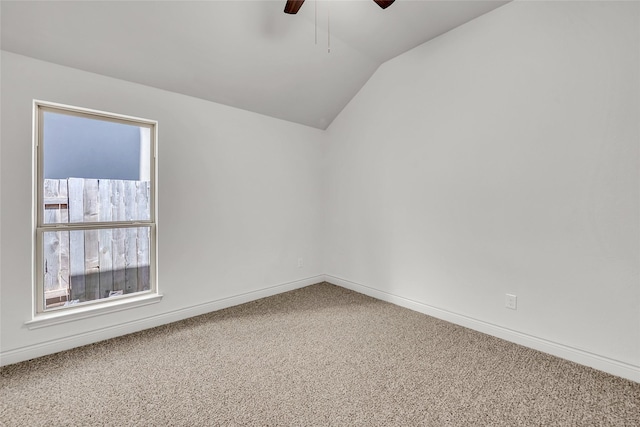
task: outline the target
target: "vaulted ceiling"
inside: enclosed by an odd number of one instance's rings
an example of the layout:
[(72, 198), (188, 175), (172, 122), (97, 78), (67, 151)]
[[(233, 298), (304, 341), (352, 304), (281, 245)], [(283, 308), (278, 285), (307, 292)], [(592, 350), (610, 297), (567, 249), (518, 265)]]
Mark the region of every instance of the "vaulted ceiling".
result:
[(283, 14), (285, 0), (235, 1), (3, 1), (1, 5), (1, 45), (4, 50), (83, 70), (180, 93), (322, 129), (327, 127), (382, 63), (433, 38), (508, 2), (476, 0), (464, 1), (398, 0), (385, 11), (369, 0), (306, 1), (297, 15)]

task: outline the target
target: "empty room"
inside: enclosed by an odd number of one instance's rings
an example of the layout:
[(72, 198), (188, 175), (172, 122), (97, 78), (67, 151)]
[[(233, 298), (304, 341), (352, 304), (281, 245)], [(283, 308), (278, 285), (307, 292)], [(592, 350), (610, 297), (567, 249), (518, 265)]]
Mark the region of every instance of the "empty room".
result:
[(640, 1), (330, 0), (172, 1), (1, 1), (0, 6), (0, 426), (515, 426), (640, 426)]

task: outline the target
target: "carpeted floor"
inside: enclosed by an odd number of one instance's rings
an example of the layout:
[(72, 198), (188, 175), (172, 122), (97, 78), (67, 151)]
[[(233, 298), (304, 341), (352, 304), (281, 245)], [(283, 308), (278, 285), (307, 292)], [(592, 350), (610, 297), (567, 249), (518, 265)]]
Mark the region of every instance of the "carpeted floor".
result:
[(517, 426), (640, 426), (640, 385), (353, 292), (324, 283), (168, 325), (2, 368), (0, 372), (0, 424), (4, 426), (292, 426)]

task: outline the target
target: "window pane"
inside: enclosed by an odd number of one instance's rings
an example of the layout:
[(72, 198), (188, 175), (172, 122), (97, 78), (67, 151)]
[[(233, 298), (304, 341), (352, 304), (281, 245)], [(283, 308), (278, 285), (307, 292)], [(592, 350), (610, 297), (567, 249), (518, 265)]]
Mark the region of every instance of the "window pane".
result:
[(150, 173), (151, 147), (150, 128), (107, 121), (45, 111), (43, 115), (43, 150), (44, 192), (43, 197), (44, 207), (43, 224), (150, 220)]
[(65, 306), (149, 290), (150, 286), (150, 227), (134, 227), (130, 228), (114, 228), (91, 230), (65, 231), (47, 231), (43, 233), (43, 264), (45, 309)]

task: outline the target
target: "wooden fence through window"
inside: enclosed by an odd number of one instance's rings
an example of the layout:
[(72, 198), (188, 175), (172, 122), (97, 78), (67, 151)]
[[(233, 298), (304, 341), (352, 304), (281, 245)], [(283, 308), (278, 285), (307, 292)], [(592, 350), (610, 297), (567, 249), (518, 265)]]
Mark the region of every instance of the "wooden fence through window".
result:
[[(44, 232), (43, 238), (44, 282), (45, 302), (47, 309), (69, 301), (88, 301), (116, 295), (148, 290), (150, 286), (150, 229), (147, 225), (139, 227), (65, 231), (52, 230)], [(44, 224), (147, 220), (150, 218), (150, 186), (148, 181), (69, 178), (69, 179), (44, 179)]]

